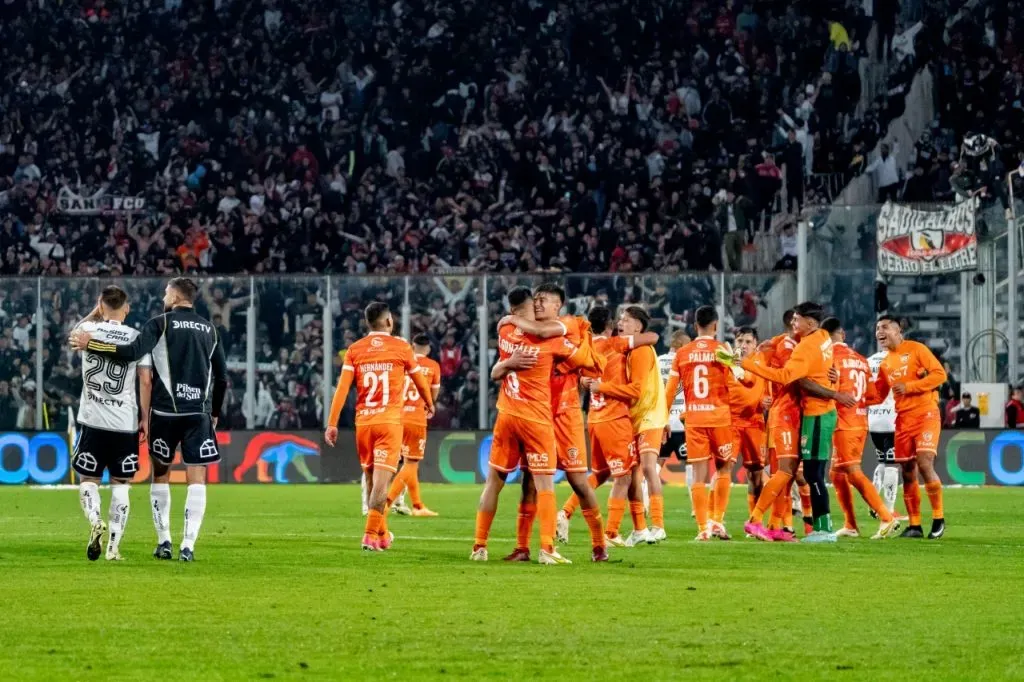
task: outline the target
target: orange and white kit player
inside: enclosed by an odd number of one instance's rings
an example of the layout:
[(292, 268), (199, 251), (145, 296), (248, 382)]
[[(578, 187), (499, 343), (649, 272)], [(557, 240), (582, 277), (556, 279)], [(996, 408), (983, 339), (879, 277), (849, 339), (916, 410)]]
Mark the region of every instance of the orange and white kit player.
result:
[(868, 433), (867, 404), (881, 402), (870, 380), (871, 370), (865, 358), (845, 344), (844, 331), (839, 320), (833, 317), (822, 321), (822, 328), (831, 335), (833, 343), (833, 367), (838, 374), (838, 392), (851, 394), (858, 403), (854, 406), (847, 406), (837, 403), (838, 421), (833, 437), (833, 458), (830, 476), (841, 509), (844, 515), (844, 526), (836, 534), (840, 537), (860, 537), (854, 512), (852, 488), (856, 488), (864, 500), (881, 519), (881, 528), (871, 539), (883, 539), (899, 529), (899, 525), (873, 485), (860, 468)]
[[(488, 561), (487, 544), (500, 493), (509, 474), (522, 466), (531, 474), (537, 495), (537, 515), (540, 521), (541, 549), (539, 562), (543, 564), (565, 564), (571, 562), (557, 552), (554, 546), (556, 511), (554, 492), (554, 475), (557, 464), (553, 417), (551, 407), (551, 374), (555, 363), (563, 360), (580, 361), (577, 347), (563, 337), (544, 339), (530, 335), (515, 325), (503, 325), (499, 331), (498, 348), (499, 360), (492, 369), (491, 378), (502, 381), (497, 403), (498, 415), (493, 434), (487, 478), (477, 511), (475, 541), (470, 560)], [(525, 287), (517, 287), (508, 292), (508, 302), (514, 315), (533, 319), (533, 293)], [(592, 559), (599, 561), (608, 559), (595, 554)]]
[(925, 482), (925, 487), (933, 511), (933, 524), (927, 538), (936, 540), (945, 533), (942, 484), (934, 468), (941, 427), (937, 390), (948, 378), (942, 365), (924, 344), (904, 339), (899, 321), (890, 316), (881, 316), (876, 323), (876, 338), (889, 354), (882, 361), (875, 384), (879, 396), (886, 396), (890, 389), (894, 395), (896, 412), (895, 461), (903, 469), (904, 497), (910, 524), (901, 537), (922, 538), (920, 493), (916, 476), (918, 470)]
[[(404, 389), (402, 467), (392, 483), (388, 495), (388, 504), (396, 513), (418, 517), (434, 517), (438, 514), (426, 507), (422, 502), (418, 474), (419, 463), (424, 459), (427, 431), (426, 401), (411, 379), (407, 376)], [(439, 364), (429, 357), (431, 339), (425, 334), (418, 334), (412, 340), (414, 353), (421, 372), (430, 386), (431, 401), (436, 404), (440, 389), (441, 372)], [(404, 492), (407, 488), (413, 505), (410, 510), (404, 503)]]
[(388, 488), (398, 468), (403, 436), (402, 413), (406, 376), (410, 377), (425, 398), (426, 418), (432, 417), (434, 410), (433, 400), (425, 397), (430, 396), (430, 385), (421, 373), (412, 348), (405, 340), (392, 336), (395, 321), (387, 304), (376, 302), (366, 306), (364, 317), (370, 332), (347, 349), (337, 389), (333, 398), (324, 440), (330, 446), (335, 446), (338, 434), (337, 423), (353, 381), (357, 390), (355, 424), (356, 446), (361, 465), (371, 482), (368, 517), (361, 547), (370, 551), (379, 551), (390, 547), (392, 537), (386, 527), (386, 501)]
[[(723, 522), (715, 519), (723, 517), (728, 505), (731, 482), (731, 471), (735, 456), (729, 397), (730, 383), (735, 381), (731, 370), (716, 361), (716, 349), (727, 347), (716, 339), (718, 315), (713, 306), (702, 306), (695, 311), (694, 324), (698, 337), (677, 351), (669, 377), (667, 392), (673, 398), (678, 387), (682, 386), (686, 408), (685, 412), (687, 460), (694, 468), (694, 481), (692, 495), (694, 510), (699, 532), (695, 540), (706, 541), (714, 536), (726, 540), (730, 539)], [(715, 509), (709, 509), (709, 498), (706, 484), (710, 461), (713, 457), (716, 469), (714, 484)]]
[[(766, 424), (764, 415), (768, 393), (768, 382), (752, 373), (747, 372), (730, 385), (729, 394), (734, 442), (734, 456), (740, 458), (748, 476), (748, 512), (752, 514), (754, 506), (763, 486), (763, 477), (767, 444)], [(735, 341), (738, 357), (743, 358), (751, 356), (756, 352), (758, 341), (757, 331), (751, 327), (741, 327), (736, 334)], [(717, 522), (723, 519), (712, 516)]]

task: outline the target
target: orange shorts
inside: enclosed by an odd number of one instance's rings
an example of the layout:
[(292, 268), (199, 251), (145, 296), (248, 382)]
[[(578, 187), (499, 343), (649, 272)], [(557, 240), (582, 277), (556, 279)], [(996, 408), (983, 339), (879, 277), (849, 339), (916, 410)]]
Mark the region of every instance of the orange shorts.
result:
[(687, 427), (685, 433), (688, 463), (705, 462), (713, 456), (717, 459), (724, 460), (732, 460), (735, 456), (733, 438), (733, 431), (731, 426), (715, 427), (694, 427)]
[(586, 431), (581, 412), (578, 408), (566, 410), (554, 416), (554, 429), (556, 442), (557, 462), (557, 468), (569, 473), (586, 473), (588, 470), (586, 458)]
[(532, 474), (544, 475), (554, 475), (556, 468), (556, 451), (554, 429), (550, 424), (544, 424), (523, 419), (499, 412), (494, 428), (489, 461), (490, 466), (498, 471), (510, 473), (524, 464)]
[(764, 469), (766, 457), (766, 436), (765, 429), (761, 426), (733, 426), (733, 452), (741, 457), (744, 466), (750, 469)]
[(420, 461), (424, 459), (427, 430), (426, 425), (415, 425), (405, 424), (403, 427), (403, 438), (401, 454), (402, 458), (408, 460)]
[(665, 429), (650, 429), (635, 434), (634, 440), (636, 452), (638, 458), (644, 454), (651, 454), (660, 455), (662, 443), (664, 439)]
[(610, 471), (612, 477), (617, 478), (630, 474), (637, 464), (632, 424), (628, 417), (589, 425), (592, 469), (594, 473)]
[(775, 450), (776, 459), (795, 458), (800, 457), (800, 415), (789, 414), (773, 415), (769, 419), (769, 447)]
[(941, 430), (941, 419), (937, 410), (932, 410), (920, 415), (916, 415), (909, 419), (902, 419), (898, 416), (896, 421), (894, 462), (904, 462), (912, 460), (920, 453), (936, 454)]
[(356, 425), (356, 442), (360, 465), (365, 472), (377, 468), (397, 473), (400, 455), (403, 447), (403, 427), (399, 424), (371, 424), (369, 425)]
[(854, 464), (859, 465), (863, 458), (864, 448), (868, 433), (862, 429), (856, 430), (845, 430), (835, 431), (833, 437), (833, 466), (837, 467)]

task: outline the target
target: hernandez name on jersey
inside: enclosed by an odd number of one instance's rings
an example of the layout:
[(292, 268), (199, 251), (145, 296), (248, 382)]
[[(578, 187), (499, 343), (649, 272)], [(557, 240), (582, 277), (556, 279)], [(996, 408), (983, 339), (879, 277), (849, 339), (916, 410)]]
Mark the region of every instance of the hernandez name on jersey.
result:
[[(894, 395), (890, 392), (883, 403), (868, 407), (868, 415), (869, 431), (875, 433), (891, 433), (895, 431), (895, 424), (896, 416)], [(872, 381), (877, 380), (880, 365), (889, 352), (881, 351), (872, 355), (868, 359), (868, 364), (872, 374)]]
[[(684, 428), (682, 417), (685, 413), (685, 402), (683, 390), (679, 390), (672, 401), (669, 413), (669, 425), (672, 432), (682, 431)], [(658, 364), (662, 382), (663, 384), (667, 384), (674, 360), (675, 356), (674, 351), (658, 356)], [(667, 396), (667, 398), (672, 398), (672, 396)]]
[[(121, 432), (134, 432), (138, 430), (138, 412), (136, 392), (136, 366), (148, 367), (152, 364), (149, 354), (136, 362), (117, 361), (85, 350), (82, 355), (83, 386), (77, 418), (78, 423), (102, 430)], [(128, 345), (137, 337), (139, 332), (133, 328), (114, 322), (85, 322), (80, 325), (81, 329), (91, 334), (95, 340), (114, 345)]]

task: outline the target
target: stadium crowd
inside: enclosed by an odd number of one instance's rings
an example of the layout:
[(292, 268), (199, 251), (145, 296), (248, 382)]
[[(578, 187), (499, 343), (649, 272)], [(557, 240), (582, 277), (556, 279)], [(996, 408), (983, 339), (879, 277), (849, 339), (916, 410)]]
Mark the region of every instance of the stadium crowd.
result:
[[(580, 300), (608, 297), (617, 302), (664, 298), (664, 328), (687, 324), (683, 315), (715, 290), (707, 277), (659, 288), (633, 272), (740, 271), (758, 232), (778, 231), (780, 270), (796, 268), (792, 221), (777, 216), (832, 197), (813, 181), (822, 173), (852, 177), (848, 159), (873, 146), (899, 108), (898, 86), (854, 118), (861, 87), (858, 67), (873, 20), (883, 32), (898, 32), (898, 2), (711, 3), (707, 2), (537, 2), (331, 3), (319, 0), (113, 2), (16, 0), (0, 4), (3, 94), (0, 98), (0, 274), (48, 277), (252, 273), (416, 274), (409, 301), (412, 331), (427, 331), (449, 366), (439, 420), (456, 426), (475, 423), (478, 285), (452, 277), (452, 272), (610, 272), (623, 277), (581, 279), (569, 291)], [(318, 426), (322, 409), (323, 281), (277, 278), (215, 286), (202, 297), (231, 338), (232, 384), (226, 411), (239, 426), (250, 409), (258, 426)], [(88, 284), (46, 279), (43, 294), (46, 320), (35, 320), (35, 282), (5, 292), (0, 309), (0, 371), (24, 427), (32, 422), (35, 326), (41, 323), (49, 420), (77, 399), (77, 366), (59, 341), (88, 306)], [(401, 307), (405, 293), (396, 282), (362, 277), (338, 284), (331, 300), (335, 349), (357, 332), (359, 304), (378, 297)], [(139, 215), (72, 216), (60, 211), (60, 197), (139, 196), (147, 203)], [(253, 405), (243, 406), (246, 297), (258, 308), (259, 387)], [(760, 287), (731, 284), (727, 296), (733, 318), (757, 318)], [(916, 59), (893, 70), (897, 86), (929, 58), (931, 29), (918, 38)], [(159, 293), (156, 282), (139, 295), (132, 317), (153, 313)], [(497, 319), (496, 292), (488, 292), (488, 316)]]

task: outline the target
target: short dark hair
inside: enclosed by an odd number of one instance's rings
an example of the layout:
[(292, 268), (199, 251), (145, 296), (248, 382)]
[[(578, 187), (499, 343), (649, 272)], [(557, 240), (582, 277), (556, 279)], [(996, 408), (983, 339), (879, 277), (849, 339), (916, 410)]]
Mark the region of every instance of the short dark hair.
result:
[(883, 314), (877, 317), (876, 323), (881, 322), (889, 322), (894, 323), (902, 329), (903, 327), (902, 323), (900, 319), (892, 315), (888, 314)]
[(364, 313), (364, 318), (371, 331), (383, 326), (383, 321), (391, 312), (388, 304), (384, 302), (375, 301), (366, 306)]
[(837, 317), (831, 316), (821, 322), (821, 328), (831, 335), (842, 328), (840, 320)]
[(197, 283), (193, 279), (185, 277), (177, 277), (170, 280), (168, 285), (177, 292), (191, 304), (194, 304), (197, 297), (199, 289)]
[(605, 306), (594, 306), (588, 314), (588, 320), (594, 332), (599, 334), (607, 331), (611, 321), (611, 312), (609, 308)]
[(791, 308), (785, 311), (782, 318), (783, 324), (787, 328), (791, 326), (792, 320), (795, 314), (795, 310)]
[(431, 343), (430, 339), (428, 335), (424, 333), (420, 333), (413, 336), (412, 343), (417, 346), (424, 347), (430, 347)]
[(799, 304), (794, 308), (794, 312), (802, 317), (813, 319), (820, 323), (824, 319), (825, 315), (824, 308), (818, 303), (808, 301)]
[(707, 305), (697, 307), (694, 317), (695, 325), (700, 328), (706, 328), (719, 319), (717, 310), (713, 306)]
[(508, 303), (511, 308), (515, 308), (521, 306), (528, 300), (533, 299), (533, 293), (527, 286), (518, 286), (510, 289), (507, 295)]
[(563, 305), (567, 297), (566, 296), (564, 289), (559, 285), (553, 282), (545, 282), (536, 287), (534, 291), (534, 296), (541, 294), (550, 294), (558, 296)]
[(647, 331), (650, 321), (650, 316), (646, 310), (641, 306), (635, 305), (627, 306), (624, 311), (626, 314), (640, 322), (642, 326), (642, 331)]
[(741, 337), (739, 336), (749, 335), (753, 337), (755, 341), (759, 341), (758, 331), (754, 328), (749, 326), (743, 326), (738, 329), (736, 333), (736, 338)]
[(111, 285), (104, 288), (101, 294), (100, 298), (103, 304), (112, 310), (119, 310), (127, 303), (128, 297), (127, 293), (121, 288), (115, 285)]

